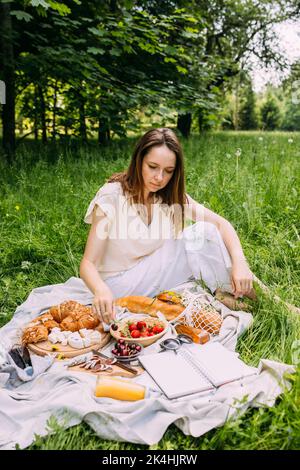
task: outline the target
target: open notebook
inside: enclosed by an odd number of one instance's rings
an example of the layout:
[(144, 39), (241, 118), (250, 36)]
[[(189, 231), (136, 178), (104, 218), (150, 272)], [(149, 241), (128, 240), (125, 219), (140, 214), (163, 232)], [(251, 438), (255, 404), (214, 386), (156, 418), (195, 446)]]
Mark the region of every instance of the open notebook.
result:
[(239, 359), (236, 353), (229, 350), (219, 343), (209, 343), (202, 346), (195, 344), (181, 346), (177, 353), (173, 351), (167, 351), (160, 353), (148, 354), (140, 356), (139, 360), (142, 365), (165, 394), (170, 399), (179, 397), (207, 390), (213, 390), (220, 385), (240, 379), (257, 373), (257, 369), (249, 366)]

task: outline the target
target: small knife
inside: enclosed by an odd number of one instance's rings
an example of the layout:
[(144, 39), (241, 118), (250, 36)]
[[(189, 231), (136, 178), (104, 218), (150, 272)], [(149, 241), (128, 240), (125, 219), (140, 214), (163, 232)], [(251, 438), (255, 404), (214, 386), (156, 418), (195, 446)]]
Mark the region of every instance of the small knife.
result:
[[(131, 374), (137, 375), (138, 371), (135, 369), (125, 365), (122, 363), (118, 361), (117, 360), (114, 364), (123, 369), (127, 371), (133, 373)], [(103, 354), (98, 351), (94, 350), (92, 350), (93, 354), (97, 355), (100, 357), (107, 359), (111, 359), (110, 357)]]

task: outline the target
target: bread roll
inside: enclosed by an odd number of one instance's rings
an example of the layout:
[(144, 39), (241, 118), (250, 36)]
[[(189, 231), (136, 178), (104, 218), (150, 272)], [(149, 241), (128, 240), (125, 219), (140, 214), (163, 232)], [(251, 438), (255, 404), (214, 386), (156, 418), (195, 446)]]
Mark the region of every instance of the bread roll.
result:
[(223, 321), (222, 317), (213, 307), (209, 306), (210, 307), (200, 309), (197, 313), (192, 313), (192, 320), (194, 325), (198, 328), (205, 329), (209, 333), (216, 335), (218, 335)]

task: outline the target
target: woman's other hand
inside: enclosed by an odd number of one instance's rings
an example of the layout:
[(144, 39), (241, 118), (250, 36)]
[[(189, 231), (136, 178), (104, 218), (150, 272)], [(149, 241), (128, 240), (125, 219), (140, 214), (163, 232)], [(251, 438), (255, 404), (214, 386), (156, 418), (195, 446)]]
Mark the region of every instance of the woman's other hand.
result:
[(244, 295), (250, 294), (253, 287), (253, 274), (249, 268), (247, 262), (243, 260), (238, 260), (240, 261), (232, 263), (232, 269), (231, 280), (233, 292), (235, 299)]
[(108, 286), (105, 285), (95, 291), (93, 302), (93, 312), (97, 314), (101, 321), (108, 324), (114, 320), (115, 316), (115, 310), (113, 294), (112, 293)]

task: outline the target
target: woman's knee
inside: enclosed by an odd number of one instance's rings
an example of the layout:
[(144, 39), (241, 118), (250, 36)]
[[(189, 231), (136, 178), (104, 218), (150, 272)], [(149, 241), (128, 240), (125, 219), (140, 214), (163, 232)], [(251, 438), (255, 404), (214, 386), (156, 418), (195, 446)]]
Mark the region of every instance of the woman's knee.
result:
[(203, 245), (206, 239), (207, 240), (219, 242), (220, 238), (220, 232), (218, 228), (215, 224), (209, 222), (203, 221), (199, 221), (194, 224), (186, 229), (184, 236), (186, 242), (197, 242)]

